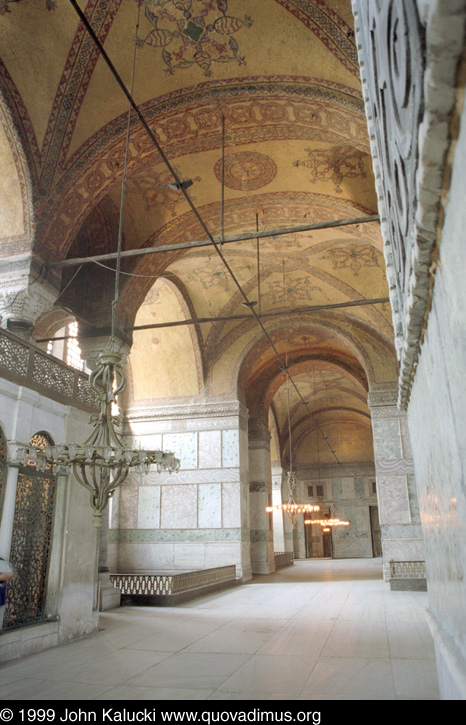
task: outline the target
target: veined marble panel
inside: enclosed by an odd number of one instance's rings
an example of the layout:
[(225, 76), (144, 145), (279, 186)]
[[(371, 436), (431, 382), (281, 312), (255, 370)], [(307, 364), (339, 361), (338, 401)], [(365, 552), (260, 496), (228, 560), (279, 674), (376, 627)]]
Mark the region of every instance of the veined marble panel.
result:
[(128, 477), (128, 479), (124, 482), (120, 488), (119, 497), (119, 511), (118, 526), (121, 528), (135, 528), (137, 525), (137, 513), (138, 491), (138, 486), (136, 480)]
[(222, 489), (221, 484), (204, 484), (198, 486), (198, 524), (199, 528), (220, 528), (222, 525)]
[(342, 486), (342, 498), (347, 499), (353, 499), (355, 496), (355, 487), (353, 478), (341, 478)]
[(137, 448), (141, 444), (141, 448), (148, 450), (158, 450), (162, 448), (162, 434), (153, 434), (152, 432), (149, 434), (144, 434), (136, 437), (133, 436)]
[(121, 544), (159, 544), (163, 543), (168, 544), (183, 542), (234, 542), (241, 541), (241, 529), (186, 529), (182, 530), (174, 529), (155, 529), (151, 530), (135, 529), (127, 530), (129, 529), (111, 530), (109, 533), (109, 538), (112, 543), (117, 542)]
[(239, 434), (238, 430), (224, 430), (222, 433), (222, 465), (225, 467), (239, 466)]
[(118, 549), (118, 572), (132, 572), (136, 573), (145, 571), (170, 570), (174, 570), (174, 543), (137, 542), (137, 543), (132, 542), (120, 541)]
[(364, 480), (362, 477), (358, 477), (354, 479), (354, 486), (355, 494), (356, 498), (364, 499), (365, 497), (365, 489)]
[(335, 479), (331, 481), (332, 489), (332, 496), (329, 498), (333, 498), (333, 500), (338, 500), (343, 498), (343, 488), (342, 479)]
[(411, 524), (411, 518), (409, 505), (407, 481), (405, 476), (378, 476), (379, 514), (380, 524)]
[(182, 486), (174, 485), (165, 485), (162, 490), (161, 501), (161, 528), (168, 529), (186, 529), (197, 528), (197, 485), (186, 485)]
[(180, 461), (180, 467), (183, 469), (196, 469), (198, 464), (198, 456), (197, 433), (193, 432), (188, 432), (184, 433), (171, 433), (163, 435), (163, 449), (169, 451), (173, 452)]
[(160, 510), (161, 486), (140, 486), (138, 493), (138, 528), (147, 529), (160, 528)]
[(425, 561), (425, 551), (423, 539), (397, 539), (393, 540), (389, 539), (383, 539), (383, 545), (384, 561)]
[(372, 421), (375, 456), (377, 461), (389, 459), (390, 460), (394, 459), (398, 460), (402, 458), (401, 441), (400, 427), (398, 419), (385, 419), (381, 420), (373, 419)]
[(398, 475), (413, 474), (414, 470), (413, 459), (397, 459), (395, 460), (382, 460), (376, 461), (376, 471), (378, 475), (391, 475), (395, 476)]
[(173, 473), (161, 472), (160, 474), (155, 471), (151, 472), (144, 477), (143, 485), (188, 484), (235, 482), (239, 481), (240, 473), (238, 468), (220, 468), (216, 469), (206, 469), (182, 470), (177, 473)]
[(235, 529), (241, 526), (241, 486), (239, 482), (234, 483), (222, 483), (222, 513), (223, 527), (227, 529)]
[(222, 466), (221, 431), (218, 430), (214, 431), (199, 431), (199, 468), (203, 469), (218, 468)]

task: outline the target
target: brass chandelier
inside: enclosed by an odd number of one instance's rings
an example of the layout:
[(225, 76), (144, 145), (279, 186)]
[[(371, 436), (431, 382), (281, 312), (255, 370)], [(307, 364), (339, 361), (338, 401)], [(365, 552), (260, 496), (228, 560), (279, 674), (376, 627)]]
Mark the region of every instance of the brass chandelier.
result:
[(289, 495), (287, 503), (274, 505), (266, 507), (266, 512), (282, 511), (290, 521), (293, 529), (294, 529), (300, 515), (320, 511), (320, 506), (312, 504), (300, 504), (295, 501), (294, 495), (297, 482), (297, 475), (290, 469), (287, 474), (287, 482), (289, 489)]
[[(139, 450), (125, 447), (114, 427), (121, 424), (121, 418), (111, 412), (117, 397), (126, 387), (126, 379), (122, 369), (122, 355), (115, 350), (116, 310), (119, 299), (121, 257), (123, 234), (123, 218), (126, 184), (128, 172), (131, 113), (130, 104), (127, 121), (125, 159), (122, 183), (115, 276), (115, 292), (112, 304), (111, 335), (109, 349), (100, 352), (97, 366), (91, 373), (89, 379), (90, 388), (95, 392), (100, 402), (100, 412), (91, 416), (90, 421), (94, 427), (92, 433), (83, 444), (73, 443), (36, 448), (21, 446), (17, 447), (18, 462), (22, 465), (32, 462), (40, 472), (51, 466), (53, 473), (69, 473), (71, 469), (77, 481), (89, 491), (93, 510), (93, 525), (101, 528), (103, 512), (115, 491), (126, 479), (133, 468), (138, 473), (148, 472), (153, 465), (159, 471), (175, 472), (179, 470), (180, 462), (172, 453), (159, 450)], [(131, 89), (134, 82), (136, 47), (135, 41), (133, 59)]]
[(22, 466), (32, 462), (38, 471), (44, 471), (50, 466), (54, 474), (60, 473), (67, 474), (72, 470), (76, 480), (91, 493), (91, 505), (94, 511), (93, 525), (99, 528), (102, 524), (102, 514), (114, 492), (126, 479), (132, 468), (138, 473), (148, 472), (151, 466), (155, 466), (158, 472), (165, 471), (174, 472), (179, 470), (180, 462), (173, 453), (159, 450), (138, 450), (125, 447), (115, 429), (121, 422), (120, 417), (112, 415), (112, 407), (116, 401), (116, 396), (125, 389), (126, 381), (121, 365), (122, 354), (109, 350), (100, 353), (97, 367), (90, 375), (89, 384), (100, 400), (100, 412), (92, 415), (90, 421), (95, 428), (83, 444), (71, 443), (37, 448), (18, 445), (17, 452), (18, 461)]

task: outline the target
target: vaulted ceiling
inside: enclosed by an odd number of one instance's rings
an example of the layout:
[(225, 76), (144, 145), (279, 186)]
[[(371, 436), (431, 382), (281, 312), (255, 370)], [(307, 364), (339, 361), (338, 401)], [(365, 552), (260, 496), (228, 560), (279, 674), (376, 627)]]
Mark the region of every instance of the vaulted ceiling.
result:
[[(48, 275), (61, 291), (56, 304), (76, 316), (84, 328), (98, 334), (108, 329), (114, 281), (114, 259), (61, 268), (53, 263), (116, 252), (123, 190), (122, 241), (124, 251), (156, 247), (173, 250), (123, 257), (118, 315), (119, 331), (132, 341), (131, 370), (133, 400), (142, 404), (158, 399), (239, 396), (248, 406), (251, 417), (266, 419), (272, 410), (280, 435), (286, 440), (285, 374), (277, 356), (286, 361), (296, 386), (291, 387), (291, 419), (297, 441), (314, 431), (313, 417), (340, 432), (349, 425), (369, 430), (367, 390), (397, 380), (389, 302), (360, 305), (361, 301), (388, 298), (380, 225), (363, 219), (378, 213), (349, 0), (254, 0), (79, 0), (0, 0), (0, 46), (3, 119), (0, 194), (10, 202), (0, 209), (2, 257), (30, 254), (36, 267), (46, 263)], [(347, 219), (361, 219), (360, 223), (319, 229), (305, 227)], [(103, 56), (77, 11), (82, 10), (109, 60)], [(195, 324), (146, 328), (195, 318), (204, 320)], [(231, 237), (270, 231), (266, 236), (232, 242)], [(193, 182), (184, 192), (170, 186), (176, 180)], [(134, 101), (132, 112), (121, 83)]]

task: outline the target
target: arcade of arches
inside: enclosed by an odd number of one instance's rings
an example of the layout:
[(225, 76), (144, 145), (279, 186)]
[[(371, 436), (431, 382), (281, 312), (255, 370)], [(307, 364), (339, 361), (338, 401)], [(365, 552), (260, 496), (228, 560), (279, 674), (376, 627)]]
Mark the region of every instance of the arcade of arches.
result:
[[(82, 391), (87, 373), (75, 369), (65, 350), (78, 345), (87, 371), (112, 337), (124, 357), (128, 386), (118, 402), (124, 438), (132, 445), (172, 450), (182, 463), (178, 474), (132, 474), (113, 498), (99, 546), (86, 493), (59, 471), (41, 519), (48, 576), (37, 583), (37, 606), (30, 614), (18, 586), (17, 602), (6, 609), (0, 646), (24, 624), (50, 619), (43, 647), (92, 632), (97, 626), (96, 559), (100, 567), (100, 607), (113, 606), (117, 590), (104, 589), (105, 572), (204, 570), (234, 564), (240, 581), (275, 571), (276, 552), (293, 552), (295, 557), (382, 557), (384, 580), (393, 583), (393, 562), (420, 576), (411, 586), (427, 583), (442, 697), (466, 697), (466, 652), (464, 600), (465, 522), (465, 388), (460, 366), (465, 348), (464, 285), (459, 274), (464, 256), (461, 160), (466, 149), (461, 126), (465, 3), (418, 0), (380, 4), (361, 0), (260, 0), (251, 4), (236, 0), (3, 0), (0, 4), (0, 182), (1, 370), (0, 555), (20, 564), (27, 550), (21, 515), (38, 475), (15, 466), (14, 449), (40, 433), (58, 441), (85, 440), (92, 402)], [(297, 498), (351, 522), (328, 540), (299, 521), (294, 530), (280, 514), (266, 514), (265, 506), (286, 499), (286, 472), (292, 467), (298, 477)], [(28, 651), (10, 639), (7, 657)]]

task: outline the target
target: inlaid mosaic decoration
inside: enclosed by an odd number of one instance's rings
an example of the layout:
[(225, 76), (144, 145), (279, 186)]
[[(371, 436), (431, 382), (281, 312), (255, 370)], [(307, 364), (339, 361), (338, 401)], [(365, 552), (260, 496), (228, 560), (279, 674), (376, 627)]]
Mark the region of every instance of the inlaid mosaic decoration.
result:
[(204, 0), (198, 3), (191, 0), (143, 0), (144, 11), (149, 31), (137, 41), (140, 46), (159, 50), (166, 67), (165, 71), (168, 76), (178, 71), (197, 66), (207, 76), (212, 75), (212, 64), (235, 61), (243, 66), (246, 62), (245, 56), (241, 54), (238, 40), (234, 37), (240, 29), (250, 27), (254, 21), (247, 15), (242, 18), (229, 15), (227, 0)]
[[(19, 2), (24, 2), (24, 0), (0, 0), (0, 16), (5, 15), (11, 12), (9, 5), (17, 4)], [(55, 10), (57, 6), (57, 0), (43, 0), (44, 3), (47, 10)]]
[(342, 184), (344, 179), (353, 179), (357, 177), (367, 178), (367, 174), (364, 169), (364, 160), (365, 154), (354, 148), (349, 146), (337, 146), (330, 149), (319, 149), (307, 148), (305, 150), (308, 155), (308, 159), (295, 161), (295, 166), (304, 166), (310, 169), (311, 173), (310, 182), (314, 183), (317, 181), (330, 180), (335, 184), (335, 193), (343, 193)]
[(221, 183), (222, 179), (222, 171), (224, 166), (224, 179), (225, 185), (231, 188), (239, 190), (253, 190), (261, 188), (271, 182), (275, 178), (277, 171), (276, 163), (268, 156), (257, 152), (246, 151), (226, 156), (223, 164), (221, 158), (216, 162), (214, 171), (217, 178)]

